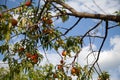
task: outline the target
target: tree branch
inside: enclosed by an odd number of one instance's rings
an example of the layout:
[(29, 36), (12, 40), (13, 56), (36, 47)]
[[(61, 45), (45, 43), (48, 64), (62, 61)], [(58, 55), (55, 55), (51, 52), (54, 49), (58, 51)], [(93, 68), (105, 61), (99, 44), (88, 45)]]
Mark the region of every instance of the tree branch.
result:
[(65, 35), (70, 31), (79, 23), (82, 18), (79, 18), (75, 24), (66, 31), (63, 35)]
[(82, 36), (81, 41), (83, 41), (83, 40), (87, 35), (87, 34), (99, 26), (102, 22), (102, 19), (100, 22), (96, 24), (93, 28), (90, 29)]
[(54, 2), (58, 4), (59, 4), (70, 11), (72, 13), (69, 13), (69, 15), (73, 15), (73, 16), (87, 18), (98, 19), (107, 20), (111, 21), (120, 22), (120, 15), (109, 15), (99, 14), (95, 14), (84, 12), (79, 12), (77, 11), (73, 8), (64, 2), (63, 2), (60, 0), (47, 0), (50, 1)]
[(102, 43), (99, 49), (97, 57), (95, 61), (89, 71), (91, 71), (94, 66), (98, 61), (99, 59), (100, 53), (104, 44), (108, 34), (108, 21), (106, 21), (105, 31), (105, 35), (103, 39)]

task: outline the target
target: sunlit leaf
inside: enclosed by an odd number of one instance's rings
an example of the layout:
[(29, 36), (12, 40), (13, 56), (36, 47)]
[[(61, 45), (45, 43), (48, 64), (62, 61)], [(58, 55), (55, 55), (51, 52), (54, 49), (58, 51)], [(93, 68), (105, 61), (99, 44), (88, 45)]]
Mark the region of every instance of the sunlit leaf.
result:
[(68, 20), (69, 18), (69, 16), (67, 15), (63, 15), (62, 17), (61, 15), (62, 22), (64, 22)]
[(10, 39), (10, 31), (8, 30), (5, 38), (5, 39), (7, 43)]

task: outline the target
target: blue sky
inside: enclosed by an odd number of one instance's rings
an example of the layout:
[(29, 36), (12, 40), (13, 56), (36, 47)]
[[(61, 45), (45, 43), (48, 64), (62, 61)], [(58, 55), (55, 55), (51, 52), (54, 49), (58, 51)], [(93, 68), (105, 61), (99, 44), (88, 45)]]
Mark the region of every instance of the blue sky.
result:
[[(120, 58), (119, 60), (120, 54), (119, 55), (120, 49), (120, 42), (119, 44), (120, 38), (120, 27), (116, 27), (118, 28), (110, 29), (109, 32), (107, 39), (103, 48), (104, 51), (101, 54), (99, 62), (102, 69), (102, 70), (106, 70), (110, 72), (111, 76), (111, 80), (119, 80), (120, 78), (120, 63), (119, 65)], [(95, 0), (97, 5), (100, 5), (98, 6), (102, 9), (100, 9), (96, 6), (92, 0), (69, 0), (67, 3), (73, 7), (78, 11), (85, 12), (96, 13), (109, 14), (113, 14), (116, 10), (120, 10), (120, 4), (119, 6), (120, 1), (118, 0)], [(82, 19), (80, 23), (71, 31), (67, 35), (69, 36), (80, 35), (84, 33), (90, 28), (94, 26), (98, 20), (88, 19)], [(73, 17), (69, 17), (71, 18), (66, 22), (63, 24), (62, 25), (61, 20), (57, 21), (55, 24), (56, 26), (60, 26), (68, 28), (71, 27), (72, 23), (73, 25), (74, 23), (77, 19)], [(14, 7), (19, 5), (19, 1), (23, 2), (22, 1), (24, 0), (8, 0), (7, 4), (9, 7), (10, 8)], [(54, 57), (57, 57), (59, 56), (55, 54), (49, 54), (48, 53), (48, 58), (53, 64), (57, 64), (59, 60), (54, 59)], [(81, 53), (80, 57), (85, 58), (85, 56), (88, 54), (84, 55), (84, 53), (90, 52), (88, 50), (88, 44), (86, 44), (86, 45), (82, 51), (82, 55)], [(100, 41), (98, 40), (96, 40), (93, 45), (94, 45), (94, 48), (97, 48), (98, 44), (99, 46)], [(103, 26), (104, 28), (104, 21), (101, 26), (100, 24), (100, 29), (101, 31)], [(110, 22), (110, 26), (117, 23)], [(83, 63), (85, 59), (79, 61), (83, 64), (85, 63)], [(51, 61), (51, 57), (49, 57), (50, 56), (52, 56), (53, 57)], [(5, 2), (0, 2), (0, 4), (4, 3)], [(0, 60), (2, 57), (3, 56), (0, 56)], [(91, 58), (93, 57), (90, 57), (91, 61), (92, 60)], [(6, 0), (2, 0), (0, 1), (4, 1)], [(103, 9), (104, 11), (100, 10)], [(86, 42), (88, 42), (87, 39)], [(52, 50), (51, 53), (53, 53)], [(36, 1), (38, 0), (34, 0)], [(58, 59), (60, 59), (59, 57)], [(46, 61), (45, 59), (44, 61)]]

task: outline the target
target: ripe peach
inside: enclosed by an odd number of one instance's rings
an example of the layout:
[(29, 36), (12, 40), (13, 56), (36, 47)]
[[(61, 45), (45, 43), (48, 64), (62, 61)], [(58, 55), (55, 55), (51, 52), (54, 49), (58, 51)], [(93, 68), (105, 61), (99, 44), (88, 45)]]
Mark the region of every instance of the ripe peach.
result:
[(20, 47), (19, 50), (21, 52), (25, 50), (23, 47)]
[(72, 75), (73, 74), (76, 73), (76, 68), (73, 67), (71, 70)]
[(12, 26), (16, 26), (18, 22), (17, 20), (13, 18), (14, 19), (11, 19)]
[(32, 60), (36, 59), (36, 56), (33, 55), (29, 58)]
[(39, 59), (34, 59), (31, 61), (35, 64), (37, 64), (38, 60)]
[(52, 24), (54, 22), (50, 19), (49, 19), (45, 22), (48, 24)]
[(30, 6), (31, 5), (31, 1), (27, 1), (25, 4), (25, 6)]
[(37, 53), (35, 54), (34, 55), (36, 59), (38, 58), (38, 54)]
[(67, 54), (68, 53), (64, 50), (62, 53), (62, 56), (66, 56)]
[(42, 20), (42, 21), (46, 21), (47, 19), (47, 17), (43, 17)]

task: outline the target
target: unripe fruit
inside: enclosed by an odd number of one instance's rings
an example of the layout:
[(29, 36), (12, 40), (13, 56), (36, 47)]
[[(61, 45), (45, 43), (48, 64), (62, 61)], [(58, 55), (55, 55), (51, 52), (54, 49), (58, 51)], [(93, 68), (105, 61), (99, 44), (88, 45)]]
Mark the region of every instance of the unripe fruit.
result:
[(31, 1), (27, 1), (25, 4), (25, 6), (30, 6), (31, 5)]
[(64, 44), (64, 41), (62, 40), (58, 40), (58, 44)]
[(62, 53), (62, 56), (66, 56), (67, 54), (68, 53), (64, 50)]
[(12, 26), (16, 26), (18, 22), (17, 20), (13, 18), (14, 19), (11, 19)]

